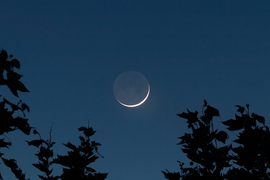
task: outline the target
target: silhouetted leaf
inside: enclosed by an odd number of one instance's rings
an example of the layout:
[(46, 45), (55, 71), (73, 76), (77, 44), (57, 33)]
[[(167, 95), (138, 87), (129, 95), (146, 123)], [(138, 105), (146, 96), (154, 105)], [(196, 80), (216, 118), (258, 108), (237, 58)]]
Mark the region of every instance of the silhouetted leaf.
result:
[(12, 112), (13, 112), (20, 109), (19, 106), (14, 104), (10, 102), (4, 98), (3, 97), (4, 103), (5, 103), (11, 106), (12, 110)]
[(77, 147), (69, 142), (66, 144), (64, 144), (65, 146), (73, 150), (76, 150), (77, 148)]
[(8, 72), (6, 75), (8, 80), (13, 81), (17, 81), (23, 76), (15, 72), (11, 71), (12, 72)]
[(182, 118), (189, 120), (186, 122), (189, 123), (190, 126), (193, 122), (194, 123), (198, 121), (198, 116), (197, 118), (198, 112), (197, 111), (193, 112), (190, 112), (187, 108), (188, 113), (182, 112), (184, 113), (178, 114), (177, 115)]
[(211, 119), (210, 118), (205, 116), (201, 116), (200, 119), (207, 125), (209, 125), (211, 121)]
[(247, 114), (242, 114), (241, 118), (240, 116), (236, 116), (236, 121), (240, 123), (238, 124), (242, 123), (242, 127), (247, 127), (254, 126), (255, 128), (256, 124), (256, 120), (253, 118), (252, 118)]
[(12, 68), (15, 67), (19, 69), (20, 69), (20, 62), (16, 59), (12, 59), (10, 63), (10, 64)]
[(14, 95), (18, 97), (17, 90), (21, 91), (22, 92), (29, 92), (29, 90), (25, 87), (23, 83), (19, 81), (7, 81), (6, 84)]
[(14, 175), (15, 175), (17, 179), (22, 180), (26, 180), (25, 177), (25, 176), (22, 172), (22, 171), (18, 166), (15, 159), (8, 159), (10, 160), (3, 158), (1, 159), (4, 161), (5, 165), (9, 167), (12, 171)]
[(14, 82), (14, 85), (17, 89), (18, 90), (22, 92), (29, 92), (29, 90), (25, 87), (23, 83), (19, 81), (15, 81), (17, 82)]
[(253, 112), (251, 116), (255, 118), (256, 120), (264, 125), (265, 125), (265, 118), (262, 116), (260, 116), (254, 113)]
[(224, 144), (227, 138), (228, 140), (228, 135), (225, 131), (221, 131), (216, 134), (216, 138), (217, 140), (223, 142)]
[(176, 145), (180, 145), (184, 143), (189, 143), (191, 140), (191, 134), (185, 133), (185, 135), (178, 138), (183, 140), (179, 143)]
[(78, 128), (79, 131), (83, 131), (87, 129), (88, 128), (81, 126), (83, 127)]
[(30, 112), (30, 109), (24, 102), (21, 106), (23, 112), (25, 109), (29, 112)]
[(41, 171), (46, 173), (48, 170), (46, 167), (45, 165), (44, 167), (44, 165), (40, 163), (36, 164), (38, 163), (33, 163), (32, 165)]
[(81, 136), (79, 136), (79, 139), (83, 142), (86, 140)]
[(12, 169), (16, 169), (17, 167), (16, 160), (14, 159), (8, 159), (10, 160), (3, 158), (2, 159), (6, 166), (10, 167)]
[(94, 169), (90, 167), (86, 167), (86, 170), (90, 172), (96, 172), (96, 170), (94, 170)]
[(10, 84), (7, 84), (8, 87), (13, 94), (14, 95), (17, 97), (18, 97), (17, 88), (13, 87), (15, 86), (10, 86)]
[(10, 142), (3, 141), (6, 139), (0, 139), (0, 147), (4, 147), (9, 148), (7, 147), (12, 145), (12, 143)]
[(179, 180), (180, 178), (180, 173), (179, 172), (175, 173), (177, 172), (172, 173), (170, 172), (166, 169), (166, 173), (165, 171), (162, 171), (162, 172), (164, 175), (166, 179), (171, 180)]
[(91, 145), (95, 147), (96, 146), (101, 146), (101, 144), (97, 142), (93, 141), (91, 143), (93, 144)]
[(205, 116), (210, 118), (211, 120), (213, 116), (220, 116), (219, 113), (218, 109), (215, 108), (211, 106), (207, 106), (207, 109), (205, 111)]
[(204, 103), (203, 107), (207, 107), (207, 105), (208, 105), (206, 100), (204, 98)]
[[(241, 119), (237, 119), (235, 120), (231, 119), (229, 120), (221, 122), (225, 125), (229, 126), (227, 129), (231, 131), (238, 130), (242, 129), (243, 127), (243, 123)], [(238, 116), (236, 115), (236, 117), (240, 117)]]
[(233, 126), (235, 124), (235, 120), (231, 119), (230, 119), (226, 121), (221, 122), (224, 123), (222, 124), (229, 126)]
[(238, 108), (237, 112), (241, 112), (239, 113), (243, 114), (245, 109), (244, 108), (244, 107), (237, 105), (235, 106), (238, 107)]
[(89, 162), (91, 163), (95, 161), (95, 160), (99, 158), (99, 157), (94, 155), (94, 157), (93, 155), (90, 159), (89, 157)]
[(28, 119), (25, 119), (20, 117), (16, 117), (15, 119), (14, 117), (13, 125), (18, 128), (24, 133), (27, 135), (29, 135), (31, 131), (32, 127), (30, 127), (28, 123)]
[(48, 180), (48, 178), (46, 177), (44, 177), (40, 175), (37, 176), (42, 180)]
[(8, 58), (8, 54), (7, 53), (3, 48), (0, 54), (0, 60), (6, 60)]
[(80, 127), (79, 130), (80, 131), (84, 131), (82, 132), (86, 135), (85, 136), (89, 137), (93, 135), (96, 131), (95, 130), (94, 132), (92, 127), (88, 128), (84, 127)]
[(43, 143), (44, 143), (46, 142), (42, 139), (38, 140), (26, 141), (30, 147), (31, 145), (37, 147), (37, 148)]

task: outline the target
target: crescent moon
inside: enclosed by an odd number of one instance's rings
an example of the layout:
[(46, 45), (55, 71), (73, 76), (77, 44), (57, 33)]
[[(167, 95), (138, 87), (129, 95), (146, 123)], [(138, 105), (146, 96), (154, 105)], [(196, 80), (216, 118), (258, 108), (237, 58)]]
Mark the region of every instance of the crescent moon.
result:
[(125, 104), (121, 102), (117, 99), (118, 102), (122, 105), (128, 107), (135, 107), (139, 106), (144, 103), (147, 99), (150, 93), (150, 86), (148, 83), (148, 91), (146, 97), (140, 102), (136, 104), (132, 105)]

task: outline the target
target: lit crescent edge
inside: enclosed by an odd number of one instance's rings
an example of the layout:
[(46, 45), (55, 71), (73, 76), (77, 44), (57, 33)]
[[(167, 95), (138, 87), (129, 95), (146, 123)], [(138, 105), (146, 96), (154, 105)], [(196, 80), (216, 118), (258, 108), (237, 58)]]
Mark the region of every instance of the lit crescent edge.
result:
[(135, 107), (139, 106), (144, 103), (147, 99), (150, 93), (150, 86), (148, 83), (148, 92), (146, 96), (140, 103), (133, 105), (128, 105), (121, 102), (117, 99), (118, 102), (122, 105), (128, 107)]

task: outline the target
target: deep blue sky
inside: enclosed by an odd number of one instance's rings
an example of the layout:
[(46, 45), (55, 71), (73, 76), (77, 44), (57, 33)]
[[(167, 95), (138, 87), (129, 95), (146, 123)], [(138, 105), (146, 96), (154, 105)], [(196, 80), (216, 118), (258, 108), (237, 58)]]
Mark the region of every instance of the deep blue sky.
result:
[[(236, 103), (243, 106), (249, 102), (251, 111), (270, 119), (269, 79), (270, 75), (270, 1), (230, 0), (226, 1), (142, 0), (103, 1), (99, 0), (77, 1), (66, 0), (56, 1), (11, 1), (0, 2), (0, 47), (12, 54), (21, 62), (22, 81), (31, 92), (19, 94), (21, 99), (30, 106), (31, 113), (27, 115), (30, 124), (38, 129), (44, 138), (49, 138), (50, 127), (53, 122), (52, 139), (57, 142), (55, 149), (56, 153), (65, 154), (67, 149), (61, 143), (71, 142), (79, 144), (77, 127), (86, 126), (89, 118), (90, 124), (97, 132), (92, 138), (102, 144), (98, 151), (106, 158), (97, 160), (94, 165), (97, 171), (109, 173), (107, 180), (164, 180), (161, 170), (178, 171), (177, 160), (185, 160), (180, 146), (176, 146), (179, 137), (188, 131), (185, 121), (175, 115), (187, 109), (200, 111), (204, 100), (220, 110), (221, 118), (216, 119), (217, 123), (234, 117)], [(130, 70), (138, 71), (146, 77), (152, 89), (148, 99), (143, 105), (136, 108), (129, 108), (119, 105), (113, 94), (113, 82), (120, 73)], [(33, 155), (37, 150), (33, 147), (28, 148), (24, 140), (32, 140), (36, 136), (24, 136), (19, 131), (8, 136), (15, 146), (6, 155), (18, 158), (18, 163), (31, 179), (36, 179), (36, 169), (30, 165), (38, 160)], [(0, 88), (3, 95), (12, 99), (12, 95), (5, 86)], [(14, 179), (9, 173), (4, 173), (3, 164), (1, 166), (3, 177), (7, 179)], [(13, 99), (16, 103), (20, 99)]]

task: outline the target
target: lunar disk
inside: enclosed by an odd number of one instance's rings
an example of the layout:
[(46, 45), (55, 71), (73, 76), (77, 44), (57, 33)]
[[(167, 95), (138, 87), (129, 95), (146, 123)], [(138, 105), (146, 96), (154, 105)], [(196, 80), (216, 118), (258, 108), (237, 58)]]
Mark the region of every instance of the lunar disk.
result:
[(149, 85), (147, 80), (141, 73), (134, 71), (128, 71), (119, 75), (116, 79), (114, 83), (113, 90), (116, 100), (122, 105), (128, 107), (136, 107), (144, 103), (147, 99), (149, 95), (150, 91), (150, 85)]

